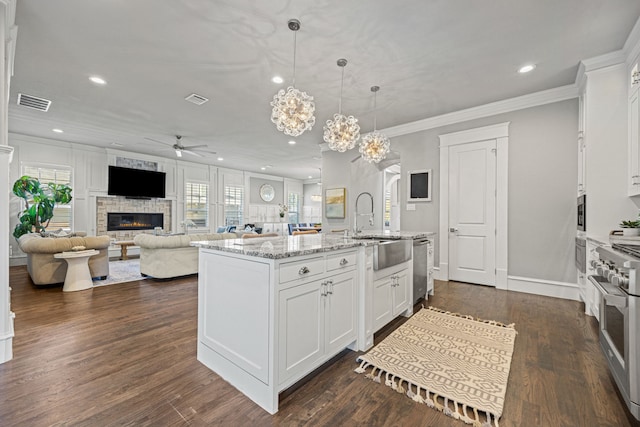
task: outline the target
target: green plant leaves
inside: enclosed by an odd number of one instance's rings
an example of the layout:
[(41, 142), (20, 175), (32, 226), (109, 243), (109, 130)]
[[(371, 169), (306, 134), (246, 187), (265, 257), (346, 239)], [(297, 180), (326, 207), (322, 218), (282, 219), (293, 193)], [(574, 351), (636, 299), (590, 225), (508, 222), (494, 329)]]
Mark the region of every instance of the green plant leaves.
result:
[(62, 204), (68, 204), (72, 199), (71, 194), (72, 190), (68, 185), (51, 183), (44, 185), (41, 184), (38, 179), (28, 176), (23, 176), (15, 182), (12, 190), (15, 195), (21, 198), (25, 201), (25, 210), (19, 214), (20, 223), (14, 229), (13, 236), (17, 239), (24, 234), (35, 232), (43, 232), (54, 214), (54, 208), (57, 203)]

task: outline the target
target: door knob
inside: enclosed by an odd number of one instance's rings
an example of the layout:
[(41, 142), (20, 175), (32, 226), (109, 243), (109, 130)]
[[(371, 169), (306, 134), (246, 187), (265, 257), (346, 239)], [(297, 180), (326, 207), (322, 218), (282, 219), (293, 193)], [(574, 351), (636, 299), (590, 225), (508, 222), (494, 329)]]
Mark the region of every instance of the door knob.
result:
[(452, 227), (448, 230), (451, 232), (457, 232), (458, 230), (458, 228)]

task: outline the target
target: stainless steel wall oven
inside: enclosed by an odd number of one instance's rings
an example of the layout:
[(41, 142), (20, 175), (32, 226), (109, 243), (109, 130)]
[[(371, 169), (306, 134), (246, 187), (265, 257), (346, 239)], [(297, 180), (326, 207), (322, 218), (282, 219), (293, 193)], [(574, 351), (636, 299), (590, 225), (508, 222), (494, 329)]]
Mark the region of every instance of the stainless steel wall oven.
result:
[(640, 419), (640, 373), (639, 369), (640, 343), (640, 276), (640, 246), (614, 244), (613, 247), (597, 247), (599, 261), (595, 262), (596, 275), (589, 276), (589, 281), (601, 292), (600, 309), (600, 329), (599, 336), (600, 346), (606, 357), (613, 377), (630, 411), (636, 419)]
[(586, 193), (577, 198), (577, 231), (586, 231)]

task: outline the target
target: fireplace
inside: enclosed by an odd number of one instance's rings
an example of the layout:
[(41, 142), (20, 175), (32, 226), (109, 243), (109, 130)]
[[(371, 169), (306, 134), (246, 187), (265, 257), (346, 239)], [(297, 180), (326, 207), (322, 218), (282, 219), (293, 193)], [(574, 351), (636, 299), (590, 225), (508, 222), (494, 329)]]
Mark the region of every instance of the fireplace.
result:
[(163, 228), (164, 217), (163, 213), (126, 213), (118, 212), (116, 213), (107, 213), (107, 231), (132, 230), (147, 230), (157, 227)]

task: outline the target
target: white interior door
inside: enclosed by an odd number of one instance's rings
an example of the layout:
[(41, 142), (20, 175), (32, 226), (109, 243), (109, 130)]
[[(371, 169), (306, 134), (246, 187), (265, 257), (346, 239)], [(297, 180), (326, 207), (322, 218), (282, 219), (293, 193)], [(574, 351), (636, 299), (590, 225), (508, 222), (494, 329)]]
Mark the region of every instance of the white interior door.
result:
[(496, 139), (485, 141), (449, 146), (449, 280), (496, 286), (496, 282)]

